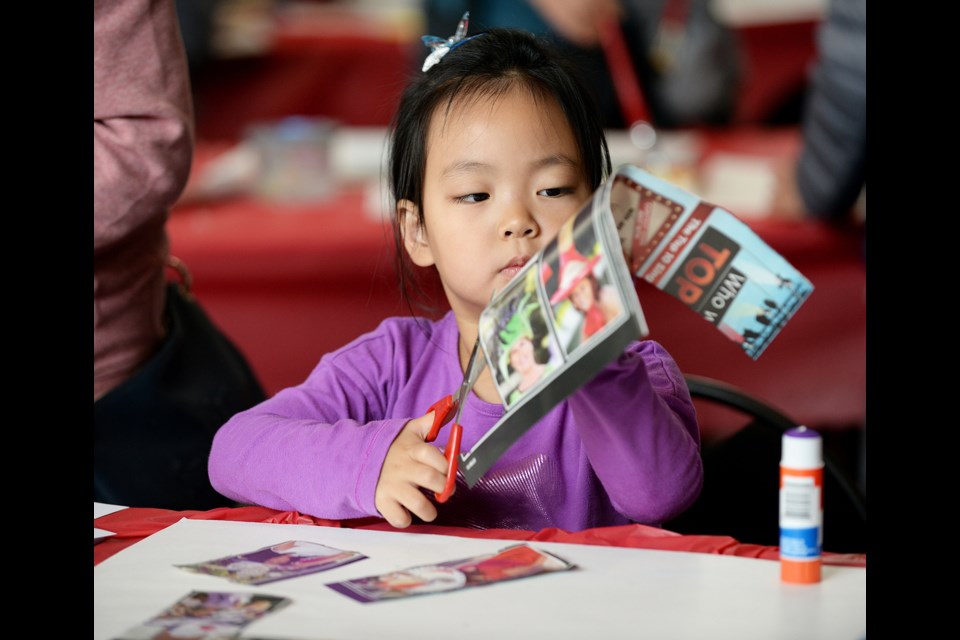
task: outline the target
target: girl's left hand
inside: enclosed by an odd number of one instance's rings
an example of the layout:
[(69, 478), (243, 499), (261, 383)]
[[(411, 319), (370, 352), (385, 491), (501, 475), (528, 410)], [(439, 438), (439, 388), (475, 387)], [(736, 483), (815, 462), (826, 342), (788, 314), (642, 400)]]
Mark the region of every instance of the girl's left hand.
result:
[(375, 506), (390, 525), (403, 529), (411, 524), (413, 514), (425, 522), (432, 522), (437, 516), (436, 505), (425, 495), (423, 490), (440, 493), (444, 489), (448, 462), (439, 448), (424, 441), (433, 424), (433, 411), (423, 416), (409, 421), (400, 432), (388, 450), (380, 474), (375, 492)]

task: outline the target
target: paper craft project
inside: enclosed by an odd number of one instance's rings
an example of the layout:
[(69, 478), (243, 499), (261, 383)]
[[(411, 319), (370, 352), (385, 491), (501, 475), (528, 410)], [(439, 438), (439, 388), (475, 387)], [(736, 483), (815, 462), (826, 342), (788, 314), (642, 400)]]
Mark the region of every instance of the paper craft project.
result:
[(291, 599), (275, 596), (251, 593), (239, 593), (192, 591), (157, 616), (117, 636), (114, 640), (165, 640), (175, 638), (189, 638), (193, 640), (224, 640), (237, 638), (241, 630), (252, 622), (291, 603)]
[(534, 576), (539, 574), (573, 569), (574, 565), (556, 556), (525, 545), (515, 545), (502, 550), (498, 553), (479, 556), (432, 565), (423, 565), (385, 574), (328, 584), (327, 586), (362, 603), (389, 600), (433, 593), (438, 593), (491, 584), (497, 582)]
[(641, 278), (678, 299), (736, 343), (752, 358), (757, 359), (813, 290), (811, 283), (734, 215), (634, 166), (624, 164), (528, 263), (482, 312), (479, 324), (480, 344), (507, 412), (468, 452), (461, 453), (459, 466), (469, 487), (473, 487), (505, 450), (559, 402), (587, 382), (622, 353), (629, 343), (649, 333), (636, 291), (634, 277)]
[(338, 549), (312, 542), (296, 540), (290, 540), (241, 554), (227, 556), (199, 563), (175, 565), (185, 570), (222, 577), (236, 583), (258, 585), (329, 570), (367, 557), (359, 552)]
[(603, 190), (560, 228), (559, 235), (531, 259), (503, 290), (499, 291), (480, 316), (479, 327), (480, 343), (507, 412), (461, 459), (459, 466), (471, 488), (516, 439), (564, 398), (593, 377), (633, 341), (649, 333), (622, 251), (609, 209), (594, 205)]
[(756, 360), (813, 291), (813, 285), (744, 223), (731, 213), (633, 166), (626, 165), (620, 168), (609, 184), (609, 198), (596, 200), (600, 208), (609, 208), (616, 223), (623, 252), (629, 261), (631, 272), (678, 299), (740, 346), (745, 353)]

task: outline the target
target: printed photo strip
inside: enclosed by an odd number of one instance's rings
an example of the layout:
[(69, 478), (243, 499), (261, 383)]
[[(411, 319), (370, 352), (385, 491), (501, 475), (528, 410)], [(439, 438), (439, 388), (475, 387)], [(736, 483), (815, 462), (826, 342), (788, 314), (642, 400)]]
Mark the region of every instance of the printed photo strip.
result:
[(473, 485), (509, 446), (547, 412), (624, 351), (629, 343), (647, 334), (646, 322), (609, 213), (590, 202), (562, 226), (556, 238), (533, 257), (504, 290), (499, 292), (481, 314), (479, 329), (481, 347), (494, 376), (506, 414), (461, 459), (460, 467), (469, 486)]
[(540, 574), (573, 569), (574, 565), (554, 555), (526, 545), (516, 545), (502, 550), (497, 553), (431, 565), (424, 565), (379, 575), (372, 576), (326, 585), (338, 592), (362, 603), (401, 599), (414, 596), (446, 592), (534, 576)]
[(189, 638), (193, 640), (222, 640), (239, 637), (240, 632), (249, 624), (291, 603), (289, 598), (253, 593), (243, 593), (192, 591), (156, 616), (130, 629), (112, 640), (167, 640), (175, 638)]
[(289, 540), (248, 552), (196, 563), (177, 566), (188, 571), (222, 577), (236, 583), (258, 585), (329, 570), (367, 557), (357, 552), (333, 548), (317, 543), (299, 540)]

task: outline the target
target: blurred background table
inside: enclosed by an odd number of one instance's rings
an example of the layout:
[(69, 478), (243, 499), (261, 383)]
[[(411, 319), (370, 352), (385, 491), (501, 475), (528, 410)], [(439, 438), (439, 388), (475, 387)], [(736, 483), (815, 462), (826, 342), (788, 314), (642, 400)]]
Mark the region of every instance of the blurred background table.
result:
[[(172, 252), (185, 261), (193, 273), (196, 293), (213, 318), (247, 355), (269, 394), (302, 381), (322, 355), (373, 329), (386, 316), (409, 313), (400, 297), (393, 271), (393, 244), (381, 187), (382, 133), (409, 74), (417, 72), (423, 55), (420, 3), (414, 0), (370, 2), (236, 0), (219, 2), (213, 44), (216, 54), (193, 70), (198, 140), (193, 184), (210, 163), (250, 135), (251, 127), (294, 115), (321, 118), (336, 125), (334, 166), (352, 165), (346, 179), (337, 179), (327, 198), (282, 203), (245, 192), (203, 201), (186, 198), (174, 208), (168, 228)], [(741, 350), (676, 300), (641, 281), (637, 287), (652, 335), (672, 353), (685, 373), (705, 375), (735, 384), (810, 426), (855, 440), (865, 424), (866, 348), (865, 270), (862, 232), (814, 222), (790, 223), (772, 221), (763, 203), (771, 161), (795, 152), (799, 140), (796, 122), (815, 52), (815, 34), (825, 0), (714, 0), (716, 16), (737, 31), (743, 56), (743, 81), (738, 105), (730, 129), (664, 135), (670, 153), (691, 170), (699, 195), (734, 212), (814, 283), (815, 291), (757, 362), (749, 359)], [(614, 160), (646, 163), (621, 132), (610, 132)], [(722, 436), (735, 427), (721, 414), (701, 414), (705, 437)]]
[[(198, 6), (216, 6), (210, 19), (209, 53), (194, 70), (197, 132), (207, 140), (237, 140), (250, 123), (293, 114), (330, 117), (347, 126), (379, 126), (387, 124), (409, 75), (418, 73), (425, 49), (420, 42), (424, 23), (420, 0), (205, 0)], [(809, 66), (815, 55), (815, 34), (826, 0), (712, 0), (711, 7), (717, 19), (735, 31), (741, 54), (742, 79), (733, 119), (735, 124), (782, 123), (796, 120), (807, 85)], [(181, 0), (182, 9), (197, 0)]]

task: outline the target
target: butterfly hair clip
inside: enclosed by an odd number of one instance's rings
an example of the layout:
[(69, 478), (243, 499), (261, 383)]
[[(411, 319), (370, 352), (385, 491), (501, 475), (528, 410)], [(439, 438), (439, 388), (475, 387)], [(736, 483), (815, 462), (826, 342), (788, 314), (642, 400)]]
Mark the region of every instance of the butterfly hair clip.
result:
[(446, 39), (430, 35), (425, 35), (421, 37), (423, 44), (431, 49), (431, 53), (428, 55), (423, 64), (422, 71), (425, 72), (438, 63), (445, 55), (458, 46), (469, 40), (477, 36), (465, 37), (467, 32), (469, 21), (469, 10), (463, 16), (458, 24), (456, 31), (454, 35)]

